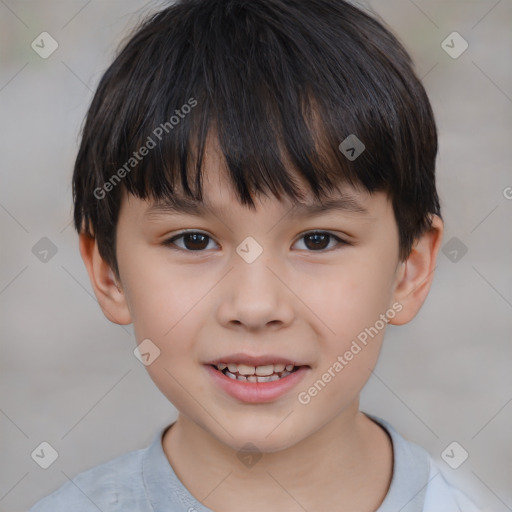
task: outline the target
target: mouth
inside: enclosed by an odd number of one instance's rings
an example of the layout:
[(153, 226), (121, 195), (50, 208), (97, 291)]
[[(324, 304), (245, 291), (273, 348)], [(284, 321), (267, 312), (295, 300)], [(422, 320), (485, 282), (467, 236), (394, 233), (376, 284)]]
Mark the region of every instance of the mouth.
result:
[[(219, 389), (241, 402), (246, 403), (265, 403), (272, 402), (286, 395), (298, 386), (312, 368), (308, 365), (300, 365), (288, 360), (275, 361), (277, 359), (271, 356), (252, 358), (243, 355), (239, 356), (233, 355), (225, 362), (220, 359), (204, 365), (215, 388)], [(241, 359), (246, 360), (242, 363), (236, 361)]]
[(255, 366), (233, 363), (220, 363), (210, 365), (230, 379), (244, 382), (257, 383), (263, 383), (277, 381), (299, 370), (303, 366), (297, 366), (293, 364), (286, 364), (280, 363)]

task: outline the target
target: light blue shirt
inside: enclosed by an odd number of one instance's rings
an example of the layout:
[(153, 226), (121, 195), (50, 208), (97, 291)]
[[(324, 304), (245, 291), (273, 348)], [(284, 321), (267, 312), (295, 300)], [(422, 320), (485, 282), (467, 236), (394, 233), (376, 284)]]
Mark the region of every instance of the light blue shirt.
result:
[[(81, 473), (35, 504), (28, 512), (213, 512), (194, 498), (176, 475), (163, 450), (162, 437), (168, 426), (157, 433), (148, 448), (130, 452)], [(450, 486), (444, 478), (434, 461), (424, 449), (406, 440), (395, 431), (391, 425), (379, 418), (369, 416), (388, 432), (392, 441), (394, 461), (392, 479), (388, 492), (383, 502), (376, 512), (480, 512), (472, 502), (460, 491)]]

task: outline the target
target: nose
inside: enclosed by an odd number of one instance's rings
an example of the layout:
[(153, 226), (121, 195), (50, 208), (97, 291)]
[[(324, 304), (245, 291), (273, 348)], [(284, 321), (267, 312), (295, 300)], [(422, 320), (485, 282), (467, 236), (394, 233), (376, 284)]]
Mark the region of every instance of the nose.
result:
[(221, 324), (228, 328), (236, 328), (254, 331), (269, 329), (277, 330), (291, 324), (294, 318), (293, 299), (294, 295), (287, 282), (287, 277), (281, 266), (277, 265), (262, 255), (250, 264), (240, 258), (234, 262), (234, 266), (224, 280), (222, 292), (222, 301), (217, 311), (218, 319)]

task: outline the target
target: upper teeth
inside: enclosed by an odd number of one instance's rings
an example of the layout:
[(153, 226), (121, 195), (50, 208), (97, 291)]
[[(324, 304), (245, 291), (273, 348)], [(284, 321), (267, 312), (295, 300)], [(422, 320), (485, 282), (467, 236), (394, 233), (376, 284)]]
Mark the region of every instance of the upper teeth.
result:
[(220, 363), (215, 366), (221, 371), (228, 368), (229, 372), (245, 376), (249, 375), (264, 376), (269, 376), (275, 373), (279, 373), (285, 371), (290, 372), (295, 366), (291, 364), (287, 365), (281, 363), (277, 364), (273, 364), (256, 366), (251, 366), (243, 364), (228, 363), (230, 364)]

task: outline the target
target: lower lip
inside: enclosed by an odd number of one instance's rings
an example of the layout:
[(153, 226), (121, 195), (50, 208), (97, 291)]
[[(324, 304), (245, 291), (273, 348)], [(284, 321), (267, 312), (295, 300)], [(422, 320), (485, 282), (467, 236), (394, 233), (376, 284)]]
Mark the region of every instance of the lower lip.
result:
[(259, 403), (272, 401), (280, 397), (289, 391), (301, 381), (310, 368), (305, 366), (301, 367), (295, 371), (284, 377), (270, 382), (251, 382), (235, 380), (226, 376), (220, 371), (210, 365), (205, 365), (207, 370), (216, 384), (228, 394), (244, 402), (251, 403)]

